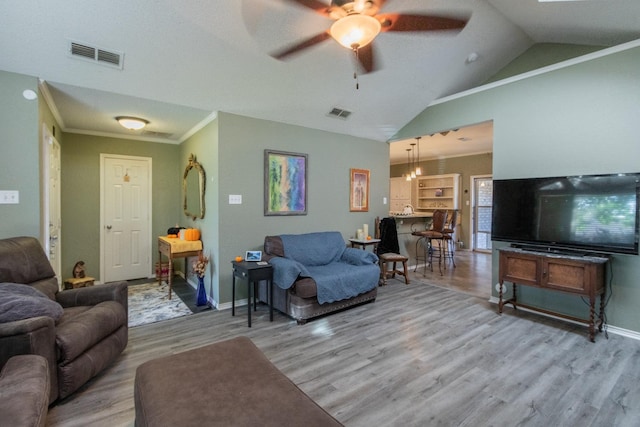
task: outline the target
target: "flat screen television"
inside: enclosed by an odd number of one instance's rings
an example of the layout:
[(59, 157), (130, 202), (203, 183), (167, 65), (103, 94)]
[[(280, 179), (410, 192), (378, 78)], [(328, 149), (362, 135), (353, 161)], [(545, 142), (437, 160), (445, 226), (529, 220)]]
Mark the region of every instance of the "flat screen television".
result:
[(638, 254), (639, 240), (640, 173), (624, 174), (497, 180), (493, 180), (492, 240), (524, 244), (551, 250), (570, 250), (611, 253)]

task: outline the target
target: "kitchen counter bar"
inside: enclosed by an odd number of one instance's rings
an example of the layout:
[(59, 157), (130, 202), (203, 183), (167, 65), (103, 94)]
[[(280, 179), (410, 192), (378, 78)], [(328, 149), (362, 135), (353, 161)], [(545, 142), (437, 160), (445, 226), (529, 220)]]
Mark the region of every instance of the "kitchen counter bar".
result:
[(410, 215), (391, 215), (395, 218), (400, 249), (400, 253), (409, 258), (408, 266), (415, 266), (416, 260), (415, 254), (416, 248), (416, 242), (418, 237), (411, 234), (414, 231), (424, 231), (430, 227), (432, 215), (430, 214), (418, 212)]
[(428, 212), (423, 213), (419, 212), (415, 212), (412, 214), (404, 214), (390, 213), (389, 215), (392, 217), (396, 218), (396, 222), (398, 219), (407, 218), (430, 218), (432, 217), (432, 213), (426, 213)]

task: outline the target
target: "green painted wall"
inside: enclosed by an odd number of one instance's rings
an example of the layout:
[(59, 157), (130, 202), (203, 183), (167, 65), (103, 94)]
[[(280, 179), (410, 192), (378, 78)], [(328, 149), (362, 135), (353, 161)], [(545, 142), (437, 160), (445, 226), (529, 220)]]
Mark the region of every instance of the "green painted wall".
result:
[[(154, 236), (165, 234), (168, 227), (177, 224), (201, 228), (206, 252), (211, 258), (210, 271), (207, 278), (208, 295), (218, 304), (229, 305), (231, 298), (231, 259), (249, 249), (261, 249), (266, 234), (297, 233), (326, 230), (338, 230), (347, 238), (354, 235), (356, 229), (367, 222), (372, 230), (375, 216), (387, 215), (388, 205), (383, 205), (383, 197), (388, 196), (389, 152), (386, 143), (222, 113), (218, 118), (180, 145), (160, 144), (132, 140), (56, 132), (62, 155), (62, 261), (63, 275), (70, 274), (74, 263), (81, 259), (86, 262), (89, 274), (98, 277), (100, 262), (100, 153), (151, 157), (153, 164), (153, 214), (152, 232)], [(39, 182), (39, 118), (50, 130), (58, 126), (48, 107), (24, 103), (21, 94), (25, 87), (37, 89), (37, 79), (1, 72), (0, 83), (3, 99), (14, 97), (16, 105), (3, 106), (2, 124), (7, 128), (3, 168), (0, 174), (4, 183), (21, 191), (21, 203), (17, 208), (0, 207), (8, 213), (0, 231), (5, 237), (14, 236), (21, 227), (26, 231), (18, 233), (38, 236), (40, 227)], [(308, 153), (308, 214), (304, 216), (282, 217), (264, 217), (263, 212), (263, 154), (268, 149)], [(204, 220), (190, 220), (182, 214), (182, 175), (190, 153), (195, 153), (207, 172), (206, 215)], [(366, 213), (349, 213), (349, 168), (369, 169), (371, 173), (370, 210)], [(229, 194), (240, 194), (243, 198), (243, 205), (228, 205)], [(152, 260), (156, 260), (157, 243), (154, 238)]]
[(526, 51), (485, 82), (485, 84), (497, 81), (523, 73), (584, 55), (603, 49), (603, 47), (597, 46), (574, 45), (549, 43), (540, 43), (532, 46)]
[[(367, 222), (372, 230), (375, 216), (385, 216), (389, 207), (383, 204), (383, 197), (388, 196), (389, 151), (386, 143), (357, 138), (225, 113), (220, 113), (215, 120), (181, 144), (179, 157), (181, 178), (192, 152), (204, 168), (207, 176), (205, 200), (206, 208), (205, 218), (193, 220), (183, 214), (181, 208), (178, 217), (181, 226), (200, 228), (205, 252), (210, 258), (209, 270), (205, 278), (205, 285), (209, 298), (222, 309), (230, 305), (232, 280), (231, 260), (247, 250), (262, 250), (265, 235), (332, 230), (339, 230), (346, 239), (354, 235), (356, 228)], [(265, 149), (303, 153), (308, 154), (308, 214), (303, 216), (264, 217), (263, 196), (263, 166)], [(370, 211), (366, 213), (349, 213), (349, 168), (369, 169), (371, 173)], [(242, 196), (242, 205), (230, 205), (228, 201), (231, 194)], [(238, 290), (237, 299), (247, 298), (242, 285)], [(188, 274), (188, 280), (195, 284), (194, 278)]]
[(0, 159), (0, 190), (19, 190), (19, 204), (0, 204), (0, 239), (24, 235), (40, 238), (40, 156), (38, 114), (38, 100), (27, 101), (22, 94), (24, 90), (29, 89), (38, 93), (38, 78), (0, 71), (0, 130), (0, 145), (2, 152)]
[[(608, 50), (607, 55), (519, 80), (483, 91), (475, 92), (429, 107), (402, 129), (394, 139), (402, 139), (489, 120), (494, 120), (494, 141), (493, 174), (495, 179), (506, 178), (628, 172), (640, 172), (640, 146), (637, 135), (637, 121), (640, 111), (640, 80), (637, 73), (640, 68), (640, 47), (632, 47), (624, 51)], [(636, 309), (640, 298), (640, 286), (637, 279), (640, 275), (640, 256), (615, 255), (612, 264), (612, 296), (607, 309), (608, 321), (613, 326), (640, 332), (640, 311)], [(567, 313), (584, 315), (585, 304), (577, 298), (528, 288), (521, 296), (530, 304), (561, 310)], [(493, 284), (497, 281), (497, 256), (494, 256)]]
[[(167, 229), (175, 224), (181, 211), (181, 182), (182, 172), (180, 160), (180, 149), (178, 145), (162, 144), (124, 139), (66, 133), (60, 142), (61, 150), (62, 274), (66, 277), (71, 274), (73, 266), (80, 259), (86, 263), (87, 274), (98, 278), (100, 269), (100, 153), (147, 157), (152, 157), (152, 240), (153, 250), (151, 256), (153, 270), (157, 256), (157, 236), (166, 234)], [(149, 270), (149, 275), (156, 273)]]
[[(231, 299), (232, 274), (230, 261), (237, 255), (244, 255), (245, 250), (262, 250), (265, 235), (335, 230), (340, 231), (346, 239), (355, 234), (356, 229), (366, 223), (373, 229), (375, 217), (388, 214), (388, 205), (383, 205), (383, 198), (389, 195), (389, 149), (386, 143), (279, 123), (255, 119), (220, 112), (218, 119), (219, 144), (218, 149), (219, 221), (218, 225), (219, 247), (215, 255), (218, 281), (213, 283), (214, 291), (218, 301), (229, 303)], [(265, 149), (304, 153), (308, 155), (308, 214), (303, 216), (264, 216), (263, 201), (263, 166)], [(370, 212), (349, 212), (349, 192), (350, 168), (370, 169), (371, 174), (370, 201)], [(228, 205), (229, 194), (242, 195), (242, 205)], [(206, 232), (204, 238), (209, 240), (210, 236)]]
[[(204, 219), (198, 219), (194, 220), (184, 215), (182, 208), (182, 194), (181, 192), (179, 224), (185, 227), (192, 227), (200, 229), (204, 248), (203, 252), (210, 260), (207, 273), (204, 279), (206, 292), (209, 298), (217, 303), (221, 300), (218, 289), (220, 266), (219, 209), (219, 186), (218, 165), (219, 161), (218, 126), (218, 119), (215, 119), (201, 130), (180, 145), (180, 175), (182, 179), (190, 154), (194, 154), (197, 160), (202, 166), (206, 175), (205, 202), (205, 214)], [(195, 286), (197, 282), (193, 276), (187, 274), (187, 279)], [(187, 269), (191, 270), (190, 262)]]
[[(436, 175), (458, 173), (461, 175), (461, 185), (460, 189), (461, 195), (461, 205), (459, 221), (460, 225), (456, 230), (457, 238), (462, 240), (465, 248), (471, 248), (470, 224), (471, 212), (470, 202), (471, 190), (471, 177), (479, 175), (491, 175), (493, 170), (492, 163), (492, 153), (485, 153), (476, 155), (445, 158), (423, 161), (419, 162), (424, 175)], [(403, 164), (393, 165), (390, 168), (390, 177), (399, 177), (407, 173), (407, 163)]]

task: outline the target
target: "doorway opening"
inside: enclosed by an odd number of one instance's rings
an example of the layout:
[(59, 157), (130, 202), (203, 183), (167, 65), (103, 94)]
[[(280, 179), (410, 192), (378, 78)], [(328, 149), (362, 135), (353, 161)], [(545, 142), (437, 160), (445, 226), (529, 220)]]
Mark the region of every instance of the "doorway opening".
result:
[(45, 250), (58, 281), (59, 287), (62, 281), (61, 262), (62, 253), (61, 228), (61, 154), (60, 145), (44, 123), (42, 126), (41, 158), (42, 182), (42, 211), (41, 240)]
[(472, 176), (472, 211), (471, 220), (472, 240), (472, 251), (491, 252), (491, 232), (492, 210), (492, 192), (493, 188), (492, 181), (492, 176), (488, 175), (482, 176)]

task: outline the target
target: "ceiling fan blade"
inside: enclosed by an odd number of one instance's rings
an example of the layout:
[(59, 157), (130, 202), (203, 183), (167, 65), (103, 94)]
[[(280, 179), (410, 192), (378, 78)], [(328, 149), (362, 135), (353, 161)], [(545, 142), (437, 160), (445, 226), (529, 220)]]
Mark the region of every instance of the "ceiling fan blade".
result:
[(379, 68), (378, 65), (373, 45), (373, 43), (370, 43), (362, 48), (358, 48), (357, 54), (357, 58), (361, 69), (364, 71), (363, 74), (368, 73), (375, 71)]
[(280, 60), (285, 58), (290, 55), (298, 53), (303, 50), (310, 47), (322, 42), (330, 38), (331, 37), (328, 31), (321, 33), (316, 35), (310, 38), (277, 52), (270, 54), (273, 57)]
[(297, 4), (312, 10), (317, 13), (323, 16), (328, 17), (330, 12), (331, 7), (324, 3), (318, 0), (287, 0), (288, 2)]
[(388, 13), (390, 14), (380, 14), (376, 16), (382, 24), (381, 32), (394, 31), (402, 31), (406, 32), (415, 31), (428, 31), (451, 30), (460, 29), (464, 28), (468, 20), (430, 15), (420, 15), (398, 14)]

